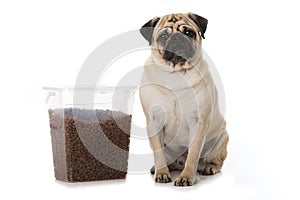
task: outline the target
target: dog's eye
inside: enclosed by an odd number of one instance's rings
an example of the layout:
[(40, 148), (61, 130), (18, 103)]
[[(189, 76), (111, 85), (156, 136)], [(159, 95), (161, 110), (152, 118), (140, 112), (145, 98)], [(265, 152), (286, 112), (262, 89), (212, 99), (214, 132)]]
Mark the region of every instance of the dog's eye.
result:
[(184, 31), (184, 34), (188, 36), (189, 37), (194, 38), (195, 36), (195, 32), (191, 30), (187, 29)]
[(164, 33), (165, 34), (161, 34), (158, 38), (158, 41), (162, 43), (165, 43), (168, 37), (168, 35)]
[(167, 34), (163, 34), (159, 36), (159, 39), (164, 40), (168, 38)]

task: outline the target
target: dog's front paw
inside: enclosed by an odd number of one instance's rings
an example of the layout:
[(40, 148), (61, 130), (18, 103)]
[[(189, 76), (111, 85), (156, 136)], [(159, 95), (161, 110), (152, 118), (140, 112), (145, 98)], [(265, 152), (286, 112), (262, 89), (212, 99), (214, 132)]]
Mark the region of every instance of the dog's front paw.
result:
[(155, 175), (155, 182), (160, 183), (167, 183), (171, 182), (171, 178), (168, 168), (164, 168), (162, 169), (156, 170), (154, 177)]
[(155, 174), (155, 182), (160, 183), (167, 183), (171, 182), (171, 179), (170, 174), (163, 174), (157, 173), (159, 174)]
[(192, 186), (194, 184), (195, 180), (195, 173), (186, 171), (184, 170), (177, 178), (174, 184), (176, 186), (181, 186), (179, 187), (188, 186)]

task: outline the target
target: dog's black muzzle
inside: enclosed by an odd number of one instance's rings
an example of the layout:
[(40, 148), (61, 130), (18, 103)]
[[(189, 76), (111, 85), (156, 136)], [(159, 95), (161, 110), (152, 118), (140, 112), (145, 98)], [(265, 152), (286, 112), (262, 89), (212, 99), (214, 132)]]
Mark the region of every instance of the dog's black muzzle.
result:
[(180, 63), (185, 63), (188, 59), (193, 57), (195, 53), (192, 42), (193, 39), (187, 37), (180, 33), (176, 33), (172, 35), (171, 35), (167, 41), (165, 45), (164, 50), (163, 59), (167, 60), (165, 61), (170, 61), (175, 64)]

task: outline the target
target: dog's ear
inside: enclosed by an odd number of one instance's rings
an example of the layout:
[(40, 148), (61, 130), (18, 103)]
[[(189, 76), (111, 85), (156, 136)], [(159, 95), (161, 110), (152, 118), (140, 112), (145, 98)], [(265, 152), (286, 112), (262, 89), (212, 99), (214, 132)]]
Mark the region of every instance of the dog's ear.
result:
[(208, 20), (207, 19), (200, 16), (196, 14), (190, 13), (188, 13), (188, 17), (194, 21), (198, 27), (200, 31), (202, 38), (205, 39), (204, 34), (206, 30), (208, 22)]
[(140, 32), (145, 39), (149, 42), (149, 45), (151, 45), (152, 41), (152, 37), (154, 29), (160, 18), (158, 17), (156, 17), (152, 19), (145, 24), (141, 27)]

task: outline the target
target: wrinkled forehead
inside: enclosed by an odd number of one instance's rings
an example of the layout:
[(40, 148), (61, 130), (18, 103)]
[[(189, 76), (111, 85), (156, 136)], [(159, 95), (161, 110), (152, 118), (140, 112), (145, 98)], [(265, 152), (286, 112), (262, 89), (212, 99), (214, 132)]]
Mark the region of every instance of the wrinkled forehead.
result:
[(168, 15), (161, 17), (154, 31), (154, 35), (158, 35), (162, 32), (166, 32), (170, 33), (180, 31), (182, 32), (183, 31), (187, 28), (194, 30), (197, 32), (198, 29), (196, 24), (194, 23), (192, 19), (189, 18), (187, 14), (171, 14), (169, 15)]
[(170, 14), (170, 15), (163, 16), (159, 22), (158, 27), (163, 28), (171, 28), (175, 30), (179, 28), (180, 26), (189, 24), (191, 23), (189, 18), (183, 14)]

